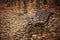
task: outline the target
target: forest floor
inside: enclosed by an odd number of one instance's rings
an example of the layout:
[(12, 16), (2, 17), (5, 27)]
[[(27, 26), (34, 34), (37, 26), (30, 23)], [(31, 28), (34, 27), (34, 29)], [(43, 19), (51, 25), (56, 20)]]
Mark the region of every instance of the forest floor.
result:
[[(18, 6), (14, 6), (15, 5), (9, 7), (9, 6), (7, 6), (7, 4), (0, 4), (0, 35), (2, 36), (0, 38), (1, 40), (59, 40), (60, 39), (60, 15), (56, 15), (56, 14), (54, 14), (50, 17), (50, 19), (49, 18), (48, 25), (43, 27), (43, 28), (40, 28), (40, 27), (34, 27), (33, 25), (27, 25), (28, 24), (28, 21), (26, 20), (26, 17), (28, 17), (28, 16), (32, 16), (32, 13), (30, 13), (31, 11), (34, 12), (34, 9), (31, 10), (29, 13), (27, 12), (26, 14), (24, 14), (24, 9), (22, 8), (20, 9), (18, 8)], [(30, 14), (29, 13), (30, 13)]]

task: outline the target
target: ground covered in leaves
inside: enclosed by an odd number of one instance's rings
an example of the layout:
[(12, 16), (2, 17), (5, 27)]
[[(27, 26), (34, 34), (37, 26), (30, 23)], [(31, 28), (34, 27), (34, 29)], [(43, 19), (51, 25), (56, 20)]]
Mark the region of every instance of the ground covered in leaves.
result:
[[(0, 7), (0, 39), (3, 40), (60, 40), (60, 15), (56, 14), (51, 15), (51, 16), (48, 22), (48, 25), (43, 27), (44, 28), (37, 27), (39, 26), (35, 27), (32, 25), (28, 25), (27, 26), (28, 22), (26, 19), (27, 16), (32, 16), (31, 11), (34, 13), (35, 13), (35, 11), (32, 7), (32, 9), (28, 8), (28, 12), (25, 14), (22, 13), (24, 12), (23, 8), (19, 9), (18, 6), (12, 6), (8, 7), (7, 4), (3, 5)], [(31, 6), (30, 3), (29, 5)], [(30, 9), (30, 13), (29, 11)], [(23, 6), (23, 5), (22, 4), (22, 6)], [(6, 6), (6, 7), (5, 8), (5, 6)]]

